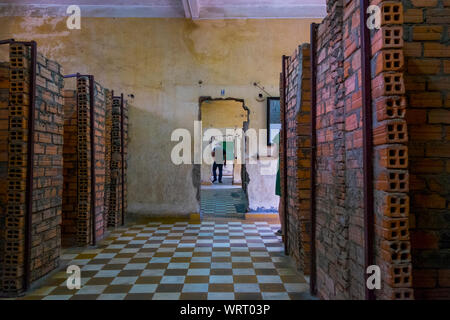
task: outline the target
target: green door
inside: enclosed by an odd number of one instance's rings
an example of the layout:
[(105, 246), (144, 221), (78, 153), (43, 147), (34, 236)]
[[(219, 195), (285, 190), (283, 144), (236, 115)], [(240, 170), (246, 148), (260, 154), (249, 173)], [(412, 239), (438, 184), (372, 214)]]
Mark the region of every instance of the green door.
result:
[(228, 160), (230, 161), (234, 160), (234, 143), (233, 141), (229, 142), (224, 141), (223, 144), (223, 149), (225, 150), (226, 154), (226, 158), (227, 162)]

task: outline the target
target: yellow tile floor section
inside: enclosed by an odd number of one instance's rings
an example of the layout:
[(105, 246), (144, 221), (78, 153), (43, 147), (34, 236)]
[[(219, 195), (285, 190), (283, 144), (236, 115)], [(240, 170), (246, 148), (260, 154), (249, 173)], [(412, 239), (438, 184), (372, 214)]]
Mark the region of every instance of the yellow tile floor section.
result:
[(309, 298), (308, 286), (301, 274), (297, 273), (289, 257), (285, 256), (281, 238), (274, 234), (281, 226), (264, 222), (248, 222), (244, 221), (227, 222), (205, 221), (201, 223), (183, 222), (148, 222), (118, 229), (112, 232), (98, 247), (66, 251), (62, 256), (63, 264), (76, 265), (81, 268), (81, 288), (72, 290), (67, 288), (67, 274), (64, 270), (57, 272), (43, 282), (41, 286), (28, 294), (24, 299), (64, 300), (71, 299), (103, 299), (112, 300), (135, 299), (154, 300), (158, 299), (171, 300), (185, 299), (190, 300), (205, 299), (237, 300), (278, 299), (285, 300)]

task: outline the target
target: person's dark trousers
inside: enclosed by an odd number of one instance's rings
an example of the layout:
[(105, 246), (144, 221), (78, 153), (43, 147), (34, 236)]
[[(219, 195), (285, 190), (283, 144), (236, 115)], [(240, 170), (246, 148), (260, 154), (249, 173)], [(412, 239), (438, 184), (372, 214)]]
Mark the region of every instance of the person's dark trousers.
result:
[(217, 175), (216, 171), (218, 167), (219, 170), (219, 182), (222, 182), (222, 176), (223, 168), (223, 164), (216, 164), (216, 162), (214, 162), (213, 165), (213, 174), (214, 180), (212, 181), (216, 181), (217, 179)]

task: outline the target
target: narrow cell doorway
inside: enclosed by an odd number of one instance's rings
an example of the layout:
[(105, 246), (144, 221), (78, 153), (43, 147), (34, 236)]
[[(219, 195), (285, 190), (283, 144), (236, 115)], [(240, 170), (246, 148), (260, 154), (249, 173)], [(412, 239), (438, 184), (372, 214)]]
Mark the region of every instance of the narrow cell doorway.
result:
[(248, 126), (249, 116), (248, 108), (246, 108), (243, 100), (230, 98), (224, 99), (200, 98), (200, 110), (202, 125), (204, 159), (201, 168), (200, 210), (202, 218), (233, 218), (244, 219), (248, 208), (248, 197), (246, 193), (244, 132)]

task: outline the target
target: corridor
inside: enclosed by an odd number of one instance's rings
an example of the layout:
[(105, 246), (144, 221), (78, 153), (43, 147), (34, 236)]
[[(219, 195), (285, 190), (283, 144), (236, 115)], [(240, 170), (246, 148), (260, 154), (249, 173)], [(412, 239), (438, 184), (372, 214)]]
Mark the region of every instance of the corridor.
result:
[(63, 252), (61, 259), (61, 266), (76, 265), (81, 268), (81, 289), (68, 290), (66, 283), (68, 275), (63, 267), (46, 279), (27, 295), (23, 299), (44, 300), (122, 300), (126, 299), (153, 300), (161, 299), (170, 300), (187, 299), (254, 300), (265, 299), (288, 300), (309, 299), (309, 286), (301, 274), (297, 273), (290, 258), (284, 255), (284, 249), (280, 238), (274, 235), (279, 225), (262, 222), (238, 222), (218, 223), (211, 220), (202, 223), (184, 222), (168, 223), (152, 222), (116, 229), (96, 248), (73, 249)]

